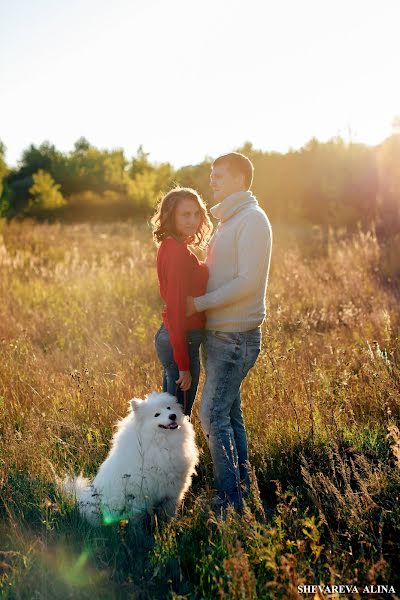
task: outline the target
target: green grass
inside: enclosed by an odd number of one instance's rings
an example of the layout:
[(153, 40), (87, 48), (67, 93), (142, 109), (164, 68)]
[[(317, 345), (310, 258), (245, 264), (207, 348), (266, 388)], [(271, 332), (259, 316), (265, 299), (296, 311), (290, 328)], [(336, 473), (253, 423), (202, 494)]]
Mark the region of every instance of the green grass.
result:
[(386, 256), (372, 233), (331, 245), (329, 257), (303, 253), (293, 242), (276, 238), (268, 294), (268, 318), (263, 326), (263, 345), (260, 357), (243, 386), (243, 401), (255, 482), (253, 495), (242, 517), (230, 512), (225, 522), (216, 518), (208, 507), (213, 488), (210, 456), (196, 418), (195, 425), (202, 461), (179, 516), (169, 523), (155, 517), (138, 524), (127, 523), (95, 529), (86, 524), (55, 490), (54, 475), (71, 469), (92, 475), (107, 453), (115, 421), (126, 414), (129, 399), (161, 387), (161, 373), (152, 341), (161, 317), (155, 269), (155, 251), (148, 228), (123, 224), (62, 226), (26, 222), (5, 224), (0, 239), (0, 598), (52, 598), (228, 599), (296, 598), (298, 584), (391, 584), (400, 589), (400, 579), (396, 566), (400, 548), (400, 435), (388, 427), (399, 424), (400, 398), (398, 286), (385, 280)]

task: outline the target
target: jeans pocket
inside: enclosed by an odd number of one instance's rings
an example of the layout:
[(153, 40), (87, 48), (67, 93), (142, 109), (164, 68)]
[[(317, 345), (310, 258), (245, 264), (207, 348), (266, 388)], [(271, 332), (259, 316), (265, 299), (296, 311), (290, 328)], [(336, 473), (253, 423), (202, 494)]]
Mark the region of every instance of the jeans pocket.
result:
[(249, 371), (255, 364), (260, 353), (260, 347), (256, 345), (250, 345), (248, 344), (246, 353), (245, 358), (243, 364), (243, 368), (242, 372), (243, 378), (246, 376)]
[(187, 337), (187, 341), (189, 345), (193, 347), (195, 346), (199, 347), (200, 345), (204, 340), (204, 331), (200, 330), (199, 331), (193, 330), (192, 330), (188, 332)]
[(258, 328), (249, 332), (248, 331), (247, 340), (247, 345), (252, 348), (256, 348), (261, 349), (261, 332)]
[(212, 335), (217, 339), (223, 342), (230, 344), (238, 344), (240, 340), (239, 339), (239, 334), (235, 332), (226, 332), (214, 330), (213, 332), (212, 330)]

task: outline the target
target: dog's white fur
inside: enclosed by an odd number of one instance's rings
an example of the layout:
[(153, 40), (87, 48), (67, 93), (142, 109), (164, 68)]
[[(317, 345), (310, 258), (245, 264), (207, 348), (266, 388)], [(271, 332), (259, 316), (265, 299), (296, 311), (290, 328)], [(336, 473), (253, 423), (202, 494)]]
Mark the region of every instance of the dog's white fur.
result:
[(141, 515), (157, 507), (163, 508), (168, 516), (174, 516), (190, 485), (199, 457), (193, 426), (184, 415), (181, 407), (173, 396), (167, 393), (152, 392), (145, 400), (134, 399), (130, 400), (131, 412), (117, 424), (117, 429), (114, 435), (110, 452), (92, 481), (81, 476), (75, 477), (66, 477), (61, 483), (62, 492), (68, 496), (76, 499), (80, 513), (93, 525), (106, 524)]

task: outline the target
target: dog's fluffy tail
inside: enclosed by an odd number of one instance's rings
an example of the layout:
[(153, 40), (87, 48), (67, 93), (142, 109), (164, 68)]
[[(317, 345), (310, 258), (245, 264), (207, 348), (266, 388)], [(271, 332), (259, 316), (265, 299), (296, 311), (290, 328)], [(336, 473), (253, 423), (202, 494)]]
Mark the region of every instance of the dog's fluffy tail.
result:
[(90, 479), (86, 478), (81, 475), (78, 476), (66, 476), (63, 480), (59, 479), (59, 486), (62, 493), (65, 497), (76, 502), (80, 513), (87, 521), (93, 525), (100, 525), (100, 508), (99, 497), (92, 485)]

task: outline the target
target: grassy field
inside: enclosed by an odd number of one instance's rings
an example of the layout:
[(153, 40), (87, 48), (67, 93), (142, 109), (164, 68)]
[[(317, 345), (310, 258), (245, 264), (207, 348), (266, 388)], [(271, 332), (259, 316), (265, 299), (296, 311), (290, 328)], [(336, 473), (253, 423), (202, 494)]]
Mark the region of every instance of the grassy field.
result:
[(400, 577), (397, 564), (400, 548), (400, 436), (399, 432), (400, 398), (399, 287), (388, 276), (387, 258), (373, 234), (359, 234), (351, 240), (332, 243), (329, 255), (320, 257), (314, 248), (300, 251), (294, 243), (275, 235), (268, 298), (268, 318), (263, 327), (263, 348), (257, 364), (244, 384), (244, 403), (252, 466), (258, 483), (243, 517), (230, 513), (226, 521), (217, 520), (209, 510), (212, 480), (210, 458), (195, 418), (195, 426), (202, 451), (201, 466), (178, 517), (170, 523), (147, 520), (139, 525), (125, 524), (94, 530), (79, 519), (75, 509), (63, 501), (55, 490), (53, 469), (60, 474), (70, 469), (92, 475), (107, 453), (114, 422), (126, 413), (129, 399), (160, 388), (161, 372), (154, 353), (153, 338), (160, 321), (160, 305), (154, 265), (155, 252), (148, 228), (126, 224), (62, 226), (24, 222), (4, 225), (0, 244), (0, 597), (6, 599), (126, 598), (229, 599), (300, 598), (297, 586), (317, 584), (378, 585), (393, 585), (400, 594)]

